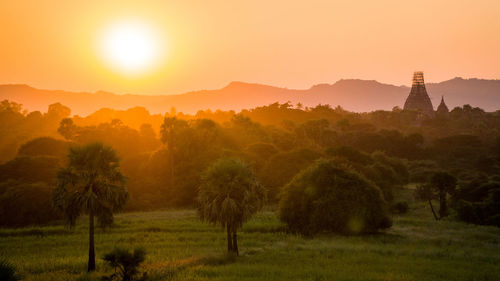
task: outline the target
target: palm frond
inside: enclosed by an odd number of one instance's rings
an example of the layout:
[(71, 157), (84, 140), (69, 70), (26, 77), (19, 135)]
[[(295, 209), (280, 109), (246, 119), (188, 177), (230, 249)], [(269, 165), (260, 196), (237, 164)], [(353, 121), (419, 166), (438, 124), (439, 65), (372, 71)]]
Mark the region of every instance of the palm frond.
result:
[(113, 149), (100, 143), (93, 143), (83, 146), (71, 147), (68, 156), (69, 161), (68, 166), (60, 170), (58, 174), (58, 184), (53, 192), (53, 203), (56, 208), (64, 212), (70, 226), (74, 225), (79, 215), (92, 211), (97, 216), (99, 221), (104, 224), (112, 222), (112, 213), (117, 210), (121, 209), (125, 204), (128, 198), (128, 193), (124, 186), (126, 180), (119, 170), (119, 159)]

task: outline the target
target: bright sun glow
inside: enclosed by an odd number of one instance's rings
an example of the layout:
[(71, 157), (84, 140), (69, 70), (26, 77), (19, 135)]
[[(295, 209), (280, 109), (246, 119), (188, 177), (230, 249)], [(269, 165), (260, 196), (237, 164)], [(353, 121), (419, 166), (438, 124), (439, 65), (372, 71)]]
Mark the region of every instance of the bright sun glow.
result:
[(160, 51), (160, 41), (158, 36), (150, 26), (140, 22), (129, 21), (127, 22), (118, 22), (110, 26), (104, 31), (100, 40), (100, 47), (103, 58), (114, 67), (123, 72), (130, 74), (135, 74), (146, 71), (151, 69), (158, 60)]

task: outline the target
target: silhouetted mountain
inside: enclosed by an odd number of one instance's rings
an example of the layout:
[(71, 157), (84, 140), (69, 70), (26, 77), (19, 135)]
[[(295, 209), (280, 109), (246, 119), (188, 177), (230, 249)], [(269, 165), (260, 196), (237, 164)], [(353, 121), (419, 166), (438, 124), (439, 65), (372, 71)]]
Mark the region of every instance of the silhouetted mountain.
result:
[[(257, 84), (241, 82), (233, 82), (221, 89), (196, 91), (175, 95), (119, 95), (107, 92), (99, 91), (95, 93), (71, 92), (56, 90), (44, 90), (36, 89), (26, 85), (0, 85), (0, 100), (6, 99), (23, 104), (24, 108), (32, 111), (36, 110), (45, 111), (49, 104), (59, 102), (71, 108), (74, 114), (87, 115), (101, 108), (125, 109), (140, 106), (147, 108), (151, 113), (164, 113), (174, 107), (179, 111), (187, 113), (194, 113), (199, 110), (209, 109), (238, 110), (265, 105), (276, 102), (285, 102), (289, 101), (295, 104), (299, 102), (306, 106), (314, 106), (318, 104), (329, 104), (333, 107), (339, 105), (348, 110), (362, 112), (371, 111), (380, 109), (390, 110), (395, 106), (402, 106), (411, 88), (404, 86), (396, 86), (375, 81), (352, 79), (342, 79), (333, 84), (320, 84), (304, 90), (289, 89)], [(480, 107), (488, 111), (494, 111), (500, 108), (500, 80), (467, 79), (456, 78), (443, 82), (426, 84), (427, 89), (435, 110), (443, 94), (450, 109), (465, 104)]]
[(450, 110), (459, 105), (469, 104), (475, 107), (480, 107), (487, 111), (495, 111), (500, 109), (500, 80), (494, 80), (478, 79), (474, 78), (470, 79), (465, 79), (458, 77), (453, 79), (437, 83), (430, 83), (426, 84), (427, 90), (430, 96), (435, 110), (437, 107), (442, 95), (444, 95), (444, 99)]

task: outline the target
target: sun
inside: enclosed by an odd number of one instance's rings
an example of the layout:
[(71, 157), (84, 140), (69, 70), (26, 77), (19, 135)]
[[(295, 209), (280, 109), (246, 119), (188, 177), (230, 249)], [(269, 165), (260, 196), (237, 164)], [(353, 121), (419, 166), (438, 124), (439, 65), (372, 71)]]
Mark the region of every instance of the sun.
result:
[(160, 45), (160, 38), (153, 28), (145, 23), (137, 21), (120, 21), (112, 24), (105, 28), (101, 35), (100, 42), (100, 51), (101, 55), (106, 62), (115, 69), (128, 74), (136, 74), (144, 72), (151, 69), (159, 59), (160, 55), (160, 49), (165, 47)]

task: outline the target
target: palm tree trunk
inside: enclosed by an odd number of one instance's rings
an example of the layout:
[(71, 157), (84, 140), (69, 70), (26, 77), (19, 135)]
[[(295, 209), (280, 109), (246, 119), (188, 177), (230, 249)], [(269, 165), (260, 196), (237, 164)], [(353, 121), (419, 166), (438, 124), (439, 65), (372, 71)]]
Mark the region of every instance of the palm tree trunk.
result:
[(231, 229), (229, 224), (227, 224), (227, 240), (228, 252), (232, 252), (233, 250), (233, 244), (231, 234)]
[(94, 217), (93, 210), (90, 210), (89, 215), (89, 249), (88, 268), (88, 272), (95, 271), (95, 258), (94, 239)]
[(432, 204), (431, 199), (428, 200), (428, 201), (432, 212), (434, 216), (435, 220), (439, 220), (439, 219), (436, 214)]
[(236, 230), (234, 230), (233, 235), (233, 252), (235, 252), (238, 257), (239, 253), (237, 241), (237, 235)]

